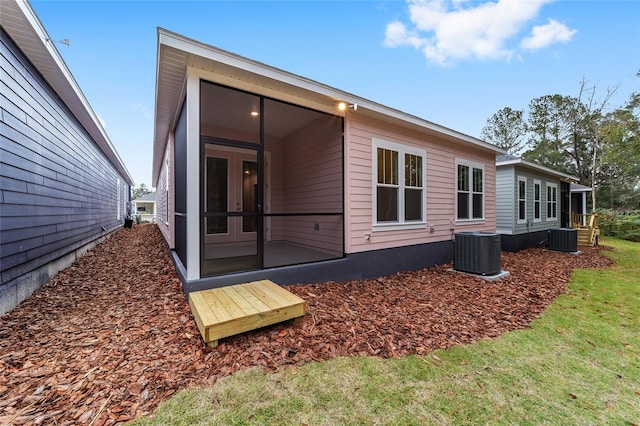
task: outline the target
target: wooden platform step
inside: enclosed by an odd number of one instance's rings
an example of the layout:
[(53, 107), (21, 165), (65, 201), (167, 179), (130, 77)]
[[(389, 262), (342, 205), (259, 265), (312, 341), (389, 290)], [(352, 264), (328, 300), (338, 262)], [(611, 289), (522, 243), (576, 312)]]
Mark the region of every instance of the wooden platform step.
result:
[(209, 346), (216, 347), (219, 339), (259, 328), (305, 315), (305, 301), (269, 280), (262, 280), (253, 282), (189, 293), (189, 304), (203, 339)]
[(577, 229), (578, 237), (578, 244), (581, 245), (588, 245), (592, 244), (591, 239), (591, 230), (588, 228), (579, 228)]
[(578, 229), (578, 244), (583, 245), (585, 245), (589, 244), (590, 238), (590, 230), (588, 229), (584, 229), (580, 228), (582, 229)]

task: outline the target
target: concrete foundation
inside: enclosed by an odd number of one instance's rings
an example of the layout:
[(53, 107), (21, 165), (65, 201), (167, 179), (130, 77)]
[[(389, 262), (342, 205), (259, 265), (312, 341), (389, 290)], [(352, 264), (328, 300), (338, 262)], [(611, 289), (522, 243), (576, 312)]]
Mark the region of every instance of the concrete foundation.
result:
[(109, 236), (107, 235), (92, 241), (74, 250), (69, 253), (33, 270), (22, 275), (0, 286), (0, 316), (10, 311), (23, 301), (30, 297), (36, 291), (49, 281), (59, 272), (70, 266), (75, 260), (80, 258), (90, 250), (103, 241)]

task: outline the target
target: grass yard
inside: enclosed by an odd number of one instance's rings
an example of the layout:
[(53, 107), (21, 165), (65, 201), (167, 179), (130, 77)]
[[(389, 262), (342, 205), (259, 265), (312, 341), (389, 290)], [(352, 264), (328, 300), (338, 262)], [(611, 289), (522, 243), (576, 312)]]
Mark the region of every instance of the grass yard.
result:
[(603, 253), (616, 259), (617, 266), (605, 269), (576, 270), (568, 288), (528, 329), (509, 332), (497, 339), (433, 352), (424, 356), (411, 356), (395, 359), (349, 357), (279, 369), (275, 374), (252, 368), (223, 378), (209, 388), (189, 388), (161, 404), (153, 417), (139, 418), (134, 425), (259, 424), (323, 425), (344, 424), (563, 424), (582, 425), (605, 424), (640, 425), (640, 243), (607, 239), (604, 244), (614, 247), (613, 251)]

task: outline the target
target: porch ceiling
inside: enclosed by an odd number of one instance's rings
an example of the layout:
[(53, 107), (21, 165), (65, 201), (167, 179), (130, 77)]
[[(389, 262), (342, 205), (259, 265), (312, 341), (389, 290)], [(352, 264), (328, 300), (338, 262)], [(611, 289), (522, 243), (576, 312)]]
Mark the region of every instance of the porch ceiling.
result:
[[(251, 115), (250, 111), (259, 111), (260, 107), (258, 96), (240, 97), (236, 93), (212, 84), (204, 84), (201, 89), (201, 97), (200, 101), (203, 106), (200, 116), (201, 126), (216, 126), (216, 123), (224, 123), (228, 128), (239, 129), (251, 129), (258, 130), (256, 118)], [(267, 117), (264, 129), (266, 138), (281, 139), (310, 123), (318, 118), (318, 113), (312, 110), (277, 101), (265, 101), (265, 113)], [(239, 114), (238, 111), (244, 111), (244, 114)]]
[[(499, 154), (505, 154), (504, 150), (481, 140), (388, 107), (294, 74), (260, 63), (185, 37), (158, 27), (158, 51), (156, 85), (156, 103), (153, 168), (153, 186), (157, 184), (169, 132), (173, 129), (179, 113), (178, 108), (184, 99), (187, 68), (191, 67), (206, 72), (208, 80), (279, 100), (332, 114), (345, 116), (337, 107), (340, 101), (359, 105), (356, 114), (367, 116), (400, 126), (435, 135), (447, 141), (469, 145)], [(290, 126), (295, 117), (288, 116), (281, 122), (282, 126)]]

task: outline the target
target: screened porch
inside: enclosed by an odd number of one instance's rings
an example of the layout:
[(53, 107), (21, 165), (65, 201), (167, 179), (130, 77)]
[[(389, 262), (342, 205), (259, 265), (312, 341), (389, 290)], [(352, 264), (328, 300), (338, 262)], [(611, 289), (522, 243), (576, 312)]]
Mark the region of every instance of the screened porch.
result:
[(343, 188), (343, 119), (339, 116), (320, 112), (201, 80), (200, 88), (201, 228), (200, 243), (201, 277), (255, 270), (334, 259), (344, 257)]

